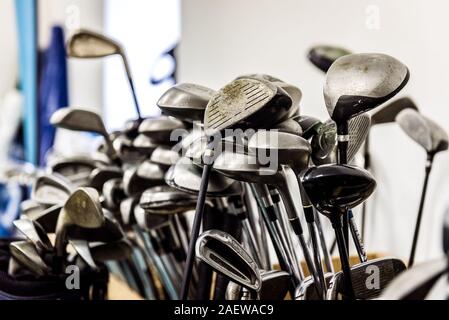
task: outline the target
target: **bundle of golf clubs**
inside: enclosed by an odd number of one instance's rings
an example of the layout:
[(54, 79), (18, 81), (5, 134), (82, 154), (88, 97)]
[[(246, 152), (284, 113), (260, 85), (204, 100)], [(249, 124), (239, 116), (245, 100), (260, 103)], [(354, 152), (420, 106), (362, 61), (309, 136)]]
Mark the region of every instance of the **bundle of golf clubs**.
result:
[[(393, 99), (407, 83), (410, 75), (407, 67), (395, 58), (384, 54), (351, 53), (341, 48), (318, 46), (309, 51), (309, 60), (325, 73), (324, 98), (329, 118), (324, 121), (300, 113), (301, 89), (265, 73), (240, 75), (217, 91), (197, 84), (180, 83), (167, 90), (156, 103), (164, 115), (156, 118), (142, 118), (131, 72), (122, 46), (109, 38), (86, 30), (73, 34), (68, 43), (68, 55), (75, 58), (98, 58), (116, 54), (122, 56), (138, 117), (127, 122), (121, 131), (107, 132), (100, 115), (88, 109), (69, 107), (55, 111), (50, 122), (58, 128), (99, 133), (105, 140), (95, 153), (88, 156), (54, 157), (33, 182), (31, 197), (22, 203), (22, 217), (14, 223), (27, 239), (10, 243), (9, 276), (31, 274), (37, 279), (64, 274), (67, 266), (76, 265), (95, 271), (106, 268), (147, 299), (281, 300), (287, 297), (298, 300), (378, 299), (386, 292), (397, 298), (411, 297), (417, 290), (423, 299), (431, 289), (428, 277), (415, 286), (394, 285), (412, 271), (428, 180), (435, 154), (448, 148), (448, 135), (434, 122), (421, 114), (410, 98)], [(407, 135), (423, 147), (427, 154), (426, 176), (408, 266), (400, 259), (389, 257), (368, 258), (363, 242), (365, 218), (360, 233), (352, 209), (362, 205), (362, 217), (366, 214), (365, 202), (375, 190), (376, 180), (370, 172), (369, 132), (372, 126), (397, 122)], [(432, 275), (447, 275), (440, 287), (447, 288), (448, 260)], [(356, 154), (364, 155), (364, 168), (353, 165)], [(357, 262), (350, 258), (349, 248), (353, 243)], [(406, 283), (415, 282), (412, 274)], [(325, 225), (333, 226), (331, 235)], [(445, 253), (448, 251), (446, 230)], [(53, 242), (47, 234), (54, 234)]]

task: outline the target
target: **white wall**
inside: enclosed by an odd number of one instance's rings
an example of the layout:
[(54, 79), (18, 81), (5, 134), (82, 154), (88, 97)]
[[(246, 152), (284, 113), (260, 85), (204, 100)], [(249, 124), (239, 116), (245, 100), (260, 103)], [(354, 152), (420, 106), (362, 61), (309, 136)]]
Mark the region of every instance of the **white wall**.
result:
[[(317, 116), (323, 119), (328, 118), (322, 95), (324, 76), (306, 60), (305, 53), (310, 46), (321, 43), (337, 44), (357, 52), (381, 52), (395, 56), (406, 64), (411, 72), (411, 80), (401, 95), (411, 95), (424, 114), (434, 119), (449, 131), (449, 113), (447, 105), (449, 100), (449, 61), (447, 53), (449, 46), (447, 13), (449, 9), (449, 2), (442, 0), (425, 1), (413, 0), (343, 0), (339, 1), (317, 0), (191, 0), (182, 2), (182, 38), (179, 54), (179, 76), (181, 81), (197, 82), (218, 89), (239, 74), (254, 72), (271, 74), (299, 86), (303, 92), (302, 113)], [(425, 153), (394, 125), (373, 129), (372, 150), (378, 187), (372, 201), (368, 219), (370, 223), (367, 244), (369, 251), (387, 252), (406, 258), (409, 253), (424, 172)], [(441, 255), (441, 229), (442, 213), (449, 205), (449, 152), (436, 157), (434, 170), (431, 176), (417, 256), (417, 261)]]
[(2, 53), (2, 57), (0, 60), (0, 98), (9, 90), (14, 87), (18, 79), (18, 67), (17, 63), (18, 57), (16, 29), (15, 12), (14, 1), (12, 0), (4, 0), (0, 2), (0, 28), (2, 35), (0, 38), (0, 49)]

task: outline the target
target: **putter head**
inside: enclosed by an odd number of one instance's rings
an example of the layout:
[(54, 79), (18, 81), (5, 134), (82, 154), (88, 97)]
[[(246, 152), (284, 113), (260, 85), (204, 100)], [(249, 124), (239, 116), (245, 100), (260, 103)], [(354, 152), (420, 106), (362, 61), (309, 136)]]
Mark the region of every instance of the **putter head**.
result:
[(197, 121), (203, 121), (206, 107), (209, 101), (216, 92), (215, 90), (199, 85), (191, 83), (180, 83), (167, 90), (160, 98), (157, 103), (157, 104), (164, 114), (174, 117), (182, 121), (192, 122)]
[(301, 127), (302, 131), (302, 137), (305, 139), (309, 139), (316, 133), (318, 129), (322, 124), (322, 122), (318, 119), (310, 116), (300, 115), (302, 116), (297, 116), (293, 118)]
[(371, 116), (371, 122), (372, 126), (379, 124), (382, 124), (395, 122), (396, 117), (402, 110), (407, 109), (412, 109), (418, 111), (418, 109), (416, 105), (411, 98), (407, 97), (402, 97), (395, 100), (380, 108), (374, 112)]
[(26, 219), (21, 219), (13, 221), (14, 226), (33, 243), (38, 252), (53, 252), (53, 246), (46, 232), (41, 225), (37, 222), (30, 219), (24, 218)]
[(338, 125), (346, 122), (351, 118), (376, 107), (392, 98), (395, 95), (405, 86), (409, 78), (409, 72), (406, 66), (394, 58), (387, 55), (381, 54), (366, 53), (364, 54), (351, 54), (339, 58), (332, 64), (327, 73), (324, 89), (324, 96), (327, 109), (330, 116)]
[[(397, 276), (407, 268), (401, 260), (393, 258), (379, 258), (355, 265), (351, 267), (351, 277), (354, 290), (355, 298), (359, 300), (368, 300), (378, 298), (382, 292), (393, 280)], [(327, 292), (327, 299), (332, 300), (338, 300), (340, 293), (345, 292), (343, 274), (341, 271), (336, 273), (330, 281), (329, 288)], [(371, 279), (375, 273), (377, 275), (378, 283), (374, 284)]]
[(72, 57), (81, 58), (94, 58), (103, 57), (116, 54), (122, 54), (122, 49), (120, 45), (115, 41), (103, 35), (86, 30), (79, 30), (74, 34), (70, 37), (67, 46), (67, 52), (68, 56)]
[(228, 128), (259, 128), (268, 127), (285, 119), (291, 110), (292, 106), (292, 99), (284, 90), (265, 80), (250, 78), (236, 79), (218, 91), (209, 102), (206, 108), (204, 120), (204, 125), (207, 135), (211, 136)]
[(318, 45), (311, 48), (308, 53), (307, 56), (310, 62), (316, 67), (325, 73), (326, 73), (332, 64), (339, 58), (346, 55), (351, 54), (351, 52), (343, 48), (334, 46), (324, 45)]
[[(197, 195), (200, 189), (202, 173), (202, 169), (191, 161), (190, 159), (183, 157), (173, 166), (168, 170), (165, 176), (165, 182), (170, 186), (176, 189), (192, 194)], [(240, 194), (242, 191), (241, 184), (214, 171), (211, 171), (207, 194), (208, 197), (223, 197)]]
[(150, 138), (154, 141), (158, 143), (174, 143), (179, 142), (171, 140), (172, 132), (176, 130), (186, 130), (184, 125), (179, 119), (163, 116), (157, 118), (150, 118), (146, 119), (140, 124), (139, 129), (139, 133), (144, 135)]
[(248, 145), (249, 151), (259, 155), (268, 155), (266, 154), (276, 155), (280, 164), (288, 165), (297, 170), (302, 170), (308, 167), (310, 156), (312, 150), (308, 141), (297, 135), (271, 130), (258, 130), (249, 140)]
[(163, 166), (165, 168), (167, 168), (175, 164), (180, 159), (180, 155), (176, 151), (171, 148), (167, 146), (158, 146), (153, 152), (151, 155), (150, 160), (151, 161), (156, 164)]
[(211, 267), (215, 271), (226, 276), (236, 283), (254, 292), (259, 292), (261, 288), (262, 282), (261, 276), (257, 265), (253, 259), (241, 245), (241, 244), (230, 235), (222, 231), (216, 230), (208, 230), (200, 235), (196, 244), (196, 257)]
[(178, 190), (168, 186), (158, 186), (146, 190), (142, 195), (140, 199), (140, 207), (144, 209), (147, 212), (154, 214), (165, 214), (170, 215), (184, 212), (195, 209), (197, 201), (196, 196)]
[(32, 187), (31, 198), (35, 201), (39, 203), (44, 205), (51, 206), (57, 204), (63, 204), (68, 198), (73, 191), (73, 189), (70, 183), (65, 177), (58, 174), (52, 173), (54, 174), (44, 174), (39, 176), (36, 180)]
[[(337, 163), (337, 125), (333, 120), (329, 119), (318, 129), (318, 133), (312, 137), (311, 143), (312, 147), (312, 160), (315, 165)], [(349, 120), (348, 132), (349, 136), (347, 155), (348, 163), (352, 160), (359, 150), (365, 141), (369, 133), (371, 121), (370, 115), (364, 113)]]
[(9, 247), (11, 255), (21, 265), (38, 276), (43, 276), (47, 275), (51, 273), (51, 269), (44, 261), (39, 254), (34, 245), (31, 241), (17, 241), (10, 243)]
[(92, 171), (89, 178), (90, 180), (89, 186), (96, 189), (96, 190), (101, 191), (105, 182), (112, 179), (119, 179), (123, 177), (123, 172), (121, 168), (112, 166), (108, 166), (110, 167), (97, 168)]
[(448, 149), (448, 136), (444, 129), (432, 120), (422, 115), (415, 110), (411, 109), (406, 109), (397, 114), (396, 120), (405, 133), (413, 140), (423, 147), (429, 155), (433, 155), (437, 153)]
[(372, 175), (366, 170), (348, 165), (344, 165), (332, 164), (309, 168), (300, 175), (302, 184), (313, 205), (323, 214), (331, 218), (335, 215), (352, 208), (358, 205), (367, 199), (372, 193), (376, 187), (376, 183)]
[(291, 283), (291, 275), (284, 271), (277, 270), (273, 270), (267, 271), (264, 270), (260, 273), (261, 277), (261, 282), (262, 282), (260, 290), (259, 295), (260, 300), (284, 300), (285, 297), (290, 287)]

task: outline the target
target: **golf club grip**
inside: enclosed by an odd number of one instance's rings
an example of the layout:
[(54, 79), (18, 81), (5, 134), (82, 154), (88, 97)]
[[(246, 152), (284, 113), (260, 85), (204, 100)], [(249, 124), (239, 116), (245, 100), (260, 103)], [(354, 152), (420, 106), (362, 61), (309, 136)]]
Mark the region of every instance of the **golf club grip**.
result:
[(415, 257), (418, 239), (420, 228), (423, 211), (425, 199), (431, 168), (432, 168), (433, 156), (429, 156), (428, 161), (429, 161), (427, 166), (426, 167), (425, 172), (425, 176), (419, 208), (417, 216), (413, 238), (411, 250), (408, 265), (409, 269), (412, 265), (413, 267)]
[[(236, 216), (232, 214), (227, 213), (223, 213), (222, 216), (223, 220), (222, 221), (222, 227), (218, 229), (220, 229), (233, 237), (240, 242), (242, 235), (242, 225), (240, 219)], [(226, 291), (230, 280), (227, 276), (217, 273), (215, 284), (214, 295), (214, 300), (217, 300), (221, 301), (226, 299)]]
[(195, 214), (190, 240), (187, 256), (184, 275), (183, 276), (180, 299), (185, 301), (188, 297), (189, 287), (192, 274), (192, 271), (195, 259), (195, 247), (197, 239), (199, 235), (200, 230), (204, 212), (206, 198), (210, 173), (213, 166), (209, 164), (204, 164), (203, 171), (197, 205), (196, 207)]
[[(198, 285), (195, 297), (196, 300), (210, 300), (210, 290), (212, 283), (213, 270), (210, 266), (200, 260), (198, 263), (198, 272), (199, 278)], [(204, 211), (203, 224), (203, 231), (205, 231), (217, 228), (219, 220), (217, 217), (219, 217), (219, 212), (214, 211), (212, 207), (206, 206)]]

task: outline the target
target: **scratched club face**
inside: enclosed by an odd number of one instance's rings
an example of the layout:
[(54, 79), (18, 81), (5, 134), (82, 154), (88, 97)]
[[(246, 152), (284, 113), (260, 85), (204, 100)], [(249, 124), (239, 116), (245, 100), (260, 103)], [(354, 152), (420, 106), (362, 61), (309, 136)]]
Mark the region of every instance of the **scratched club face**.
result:
[(223, 130), (232, 126), (233, 124), (241, 122), (252, 114), (264, 107), (276, 94), (276, 87), (268, 82), (254, 79), (244, 78), (246, 79), (237, 79), (224, 87), (210, 100), (206, 109), (204, 122), (206, 130), (215, 132)]

